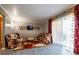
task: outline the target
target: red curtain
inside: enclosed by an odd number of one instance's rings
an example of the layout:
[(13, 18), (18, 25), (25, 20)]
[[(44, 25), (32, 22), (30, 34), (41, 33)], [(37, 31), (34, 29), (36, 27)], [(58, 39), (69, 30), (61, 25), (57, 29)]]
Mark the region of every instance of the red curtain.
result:
[[(48, 33), (52, 33), (52, 18), (48, 20)], [(51, 36), (51, 43), (53, 43), (52, 38)]]
[(48, 20), (48, 33), (52, 33), (52, 18)]
[(74, 43), (74, 53), (79, 54), (79, 5), (76, 5), (74, 8), (75, 21), (75, 35), (74, 38), (75, 36)]

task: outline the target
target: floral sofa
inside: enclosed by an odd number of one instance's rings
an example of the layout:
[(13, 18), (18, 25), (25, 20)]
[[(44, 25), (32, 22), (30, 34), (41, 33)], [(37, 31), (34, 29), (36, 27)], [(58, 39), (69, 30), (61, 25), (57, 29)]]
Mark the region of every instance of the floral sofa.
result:
[(19, 33), (13, 33), (5, 35), (5, 47), (10, 49), (14, 49), (15, 50), (28, 48), (37, 47), (48, 45), (50, 42), (51, 44), (51, 37), (52, 37), (51, 33), (41, 33), (34, 38), (33, 40), (29, 40), (28, 38), (24, 39), (25, 38), (20, 37)]

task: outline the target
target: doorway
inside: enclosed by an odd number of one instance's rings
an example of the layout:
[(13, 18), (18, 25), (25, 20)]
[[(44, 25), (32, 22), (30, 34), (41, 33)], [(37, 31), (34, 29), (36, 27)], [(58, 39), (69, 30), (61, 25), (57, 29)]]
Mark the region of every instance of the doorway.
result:
[(3, 43), (2, 39), (3, 41), (3, 15), (0, 14), (0, 50), (2, 47)]

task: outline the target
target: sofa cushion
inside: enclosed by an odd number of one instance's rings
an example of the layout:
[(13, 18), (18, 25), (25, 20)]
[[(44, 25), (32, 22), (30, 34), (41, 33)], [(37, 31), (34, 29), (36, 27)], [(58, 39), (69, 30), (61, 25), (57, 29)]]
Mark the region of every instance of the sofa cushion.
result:
[(37, 40), (38, 40), (43, 43), (47, 44), (51, 42), (51, 37), (52, 37), (51, 33), (41, 33), (37, 36)]

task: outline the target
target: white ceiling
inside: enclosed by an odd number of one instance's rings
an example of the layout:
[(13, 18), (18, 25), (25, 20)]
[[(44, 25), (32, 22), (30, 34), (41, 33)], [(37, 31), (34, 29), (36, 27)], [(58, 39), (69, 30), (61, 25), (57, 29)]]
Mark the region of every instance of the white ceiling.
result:
[(57, 15), (62, 12), (73, 6), (72, 4), (3, 4), (5, 5), (1, 5), (6, 11), (14, 20), (14, 21), (19, 22), (30, 22), (28, 21), (37, 22), (43, 22), (47, 20), (51, 17)]

